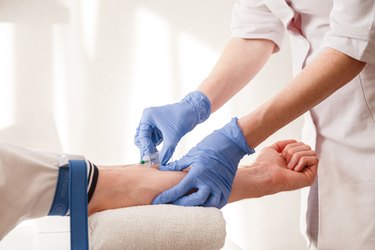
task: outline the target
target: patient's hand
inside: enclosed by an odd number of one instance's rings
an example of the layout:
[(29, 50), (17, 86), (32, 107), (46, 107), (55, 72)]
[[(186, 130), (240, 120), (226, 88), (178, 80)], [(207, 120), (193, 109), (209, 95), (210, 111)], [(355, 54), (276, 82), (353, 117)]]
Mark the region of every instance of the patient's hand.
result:
[[(266, 147), (262, 150), (254, 163), (249, 167), (239, 169), (235, 178), (229, 202), (235, 201), (247, 198), (259, 197), (283, 191), (293, 190), (308, 186), (312, 184), (317, 174), (318, 159), (315, 152), (303, 143), (297, 143), (293, 140), (276, 142), (273, 146)], [(290, 154), (285, 161), (283, 153), (286, 149)], [(292, 166), (289, 170), (287, 166)], [(293, 171), (293, 166), (297, 171)]]
[[(273, 183), (275, 187), (279, 187), (281, 191), (285, 191), (297, 189), (307, 186), (309, 186), (314, 182), (317, 172), (318, 162), (318, 158), (315, 152), (308, 146), (300, 142), (289, 143), (292, 141), (281, 141), (276, 143), (269, 147), (265, 147), (263, 154), (259, 155), (257, 161), (270, 161), (271, 159), (276, 163), (271, 167), (273, 171), (274, 179)], [(284, 153), (287, 149), (289, 158), (284, 158)], [(290, 171), (287, 169), (294, 169), (294, 171)]]

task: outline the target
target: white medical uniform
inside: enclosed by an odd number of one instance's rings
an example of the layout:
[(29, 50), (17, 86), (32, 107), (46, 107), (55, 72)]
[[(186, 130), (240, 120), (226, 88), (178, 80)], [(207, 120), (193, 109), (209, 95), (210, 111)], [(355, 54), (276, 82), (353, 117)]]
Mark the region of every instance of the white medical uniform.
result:
[(316, 149), (320, 159), (317, 179), (306, 198), (308, 206), (303, 215), (305, 227), (303, 231), (308, 237), (309, 246), (313, 249), (362, 250), (375, 249), (375, 0), (238, 0), (233, 9), (232, 37), (270, 39), (277, 45), (275, 52), (280, 48), (286, 29), (290, 34), (294, 73), (298, 73), (306, 65), (310, 62), (326, 47), (335, 49), (367, 64), (364, 70), (351, 81), (305, 115), (305, 125), (303, 131), (303, 140)]
[(69, 160), (84, 160), (84, 156), (75, 155), (57, 154), (32, 150), (6, 143), (0, 142), (0, 240), (12, 229), (23, 220), (41, 217), (48, 215), (55, 193), (59, 167), (67, 164)]

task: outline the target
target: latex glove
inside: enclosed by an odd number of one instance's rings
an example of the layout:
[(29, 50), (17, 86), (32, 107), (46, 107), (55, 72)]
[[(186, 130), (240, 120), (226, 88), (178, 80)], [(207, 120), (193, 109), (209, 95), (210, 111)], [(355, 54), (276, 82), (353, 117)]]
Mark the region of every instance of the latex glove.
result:
[[(242, 132), (238, 126), (237, 122), (237, 118), (233, 118), (231, 122), (226, 125), (221, 129), (215, 131), (203, 139), (197, 146), (193, 148), (181, 159), (165, 166), (160, 167), (161, 170), (182, 170), (190, 166), (191, 168), (188, 173), (181, 182), (174, 187), (162, 193), (153, 200), (153, 204), (161, 204), (170, 203), (187, 206), (201, 206), (221, 208), (226, 204), (231, 191), (233, 180), (236, 173), (239, 162), (244, 155), (254, 153), (254, 150), (248, 147)], [(187, 196), (183, 196), (196, 188), (198, 191)]]
[(156, 146), (164, 141), (163, 147), (160, 153), (160, 160), (161, 164), (166, 164), (172, 156), (177, 144), (185, 134), (189, 132), (198, 124), (208, 119), (211, 112), (211, 107), (209, 99), (200, 91), (194, 91), (185, 96), (183, 100), (174, 104), (157, 107), (146, 108), (143, 112), (141, 120), (136, 130), (135, 141), (136, 146), (140, 149), (141, 159), (146, 154), (151, 154), (157, 151)]

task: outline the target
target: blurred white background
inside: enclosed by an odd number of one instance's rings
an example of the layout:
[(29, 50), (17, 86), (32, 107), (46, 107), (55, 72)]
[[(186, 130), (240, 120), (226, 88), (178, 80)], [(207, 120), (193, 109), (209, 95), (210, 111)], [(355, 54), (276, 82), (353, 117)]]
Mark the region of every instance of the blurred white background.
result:
[[(178, 101), (187, 93), (195, 89), (211, 70), (230, 35), (231, 10), (234, 1), (216, 0), (198, 1), (146, 0), (0, 0), (0, 140), (6, 141), (29, 147), (53, 151), (81, 154), (98, 164), (136, 163), (139, 159), (139, 153), (133, 142), (133, 137), (143, 109), (147, 107), (166, 104)], [(292, 249), (306, 249), (304, 241), (299, 232), (299, 190), (227, 205), (223, 210), (227, 223), (227, 236), (243, 249), (269, 250)], [(273, 56), (255, 80), (207, 121), (183, 139), (174, 156), (174, 160), (180, 157), (212, 130), (223, 126), (231, 117), (244, 115), (275, 94), (291, 78), (291, 63), (289, 43), (285, 41), (282, 51)], [(68, 233), (69, 227), (66, 218), (50, 218), (25, 222), (18, 227), (0, 243), (0, 249), (69, 249)], [(300, 138), (301, 120), (297, 120), (274, 135), (257, 149), (280, 139)], [(252, 161), (253, 157), (244, 158), (244, 163)]]

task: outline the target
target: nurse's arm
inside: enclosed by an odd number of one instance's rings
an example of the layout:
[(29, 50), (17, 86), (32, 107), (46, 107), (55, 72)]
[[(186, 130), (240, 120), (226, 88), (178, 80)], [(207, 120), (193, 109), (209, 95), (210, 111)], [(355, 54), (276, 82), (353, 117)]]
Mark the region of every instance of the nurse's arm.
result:
[[(343, 53), (331, 48), (325, 48), (320, 54), (293, 79), (290, 83), (271, 99), (249, 114), (239, 119), (238, 123), (243, 132), (250, 147), (254, 148), (276, 131), (292, 121), (324, 100), (340, 88), (349, 82), (363, 70), (365, 63), (357, 60)], [(338, 112), (338, 110), (332, 110), (332, 112)]]
[(274, 50), (275, 45), (272, 41), (263, 39), (254, 39), (232, 38), (226, 46), (217, 63), (209, 75), (198, 88), (203, 93), (208, 97), (211, 103), (211, 112), (214, 112), (218, 109), (245, 86), (258, 72), (266, 62)]

